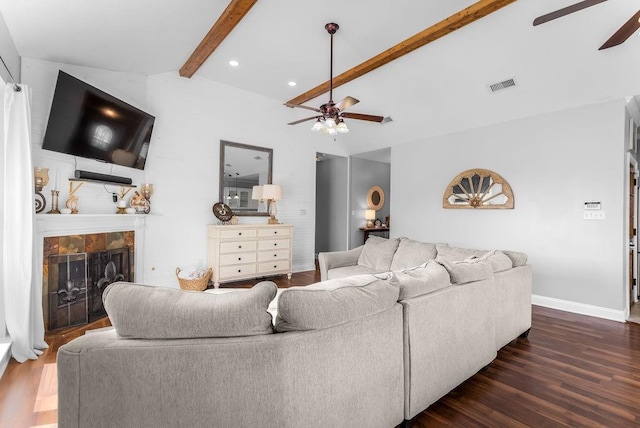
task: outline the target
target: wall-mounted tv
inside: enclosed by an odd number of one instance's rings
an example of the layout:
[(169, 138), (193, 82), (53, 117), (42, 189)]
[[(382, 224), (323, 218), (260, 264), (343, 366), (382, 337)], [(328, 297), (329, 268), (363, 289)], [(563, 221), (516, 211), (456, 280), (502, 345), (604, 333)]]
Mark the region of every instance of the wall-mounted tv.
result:
[(155, 117), (68, 74), (60, 71), (55, 90), (51, 109), (42, 147), (44, 149), (97, 160), (139, 169), (144, 169)]

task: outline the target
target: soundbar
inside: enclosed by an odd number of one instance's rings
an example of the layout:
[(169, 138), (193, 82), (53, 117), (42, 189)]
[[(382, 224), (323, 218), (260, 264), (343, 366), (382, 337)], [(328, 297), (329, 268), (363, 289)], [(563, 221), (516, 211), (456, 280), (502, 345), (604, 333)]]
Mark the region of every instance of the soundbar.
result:
[(112, 175), (106, 174), (97, 173), (88, 171), (80, 170), (75, 170), (74, 174), (76, 179), (83, 179), (99, 181), (111, 182), (121, 184), (125, 184), (129, 185), (132, 184), (132, 179), (130, 178)]

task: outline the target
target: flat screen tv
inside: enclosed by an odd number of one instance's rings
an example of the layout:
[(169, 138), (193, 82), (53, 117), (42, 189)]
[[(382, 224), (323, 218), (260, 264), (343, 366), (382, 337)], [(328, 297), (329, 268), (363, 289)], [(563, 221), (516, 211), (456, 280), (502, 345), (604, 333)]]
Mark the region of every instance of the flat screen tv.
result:
[(139, 169), (144, 169), (148, 151), (150, 139), (155, 118), (147, 113), (68, 74), (60, 71), (58, 77), (42, 148), (53, 151)]

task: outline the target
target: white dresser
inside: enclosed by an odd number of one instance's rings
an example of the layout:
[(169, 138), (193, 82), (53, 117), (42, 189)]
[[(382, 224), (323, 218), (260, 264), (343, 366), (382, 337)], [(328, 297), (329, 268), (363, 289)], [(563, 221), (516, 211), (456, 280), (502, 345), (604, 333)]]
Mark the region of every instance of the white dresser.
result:
[(214, 287), (218, 288), (221, 282), (285, 274), (291, 279), (292, 271), (292, 250), (293, 226), (286, 224), (256, 224), (252, 225), (208, 225), (207, 254), (208, 267), (212, 267)]

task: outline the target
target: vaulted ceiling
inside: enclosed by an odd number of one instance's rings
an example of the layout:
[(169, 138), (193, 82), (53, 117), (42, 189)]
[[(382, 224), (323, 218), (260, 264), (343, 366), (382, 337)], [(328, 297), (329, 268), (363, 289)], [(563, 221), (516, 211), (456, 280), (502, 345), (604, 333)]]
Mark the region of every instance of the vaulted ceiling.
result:
[[(350, 121), (351, 134), (341, 137), (352, 153), (532, 115), (640, 94), (640, 37), (634, 36), (620, 46), (598, 52), (598, 47), (638, 10), (640, 2), (628, 0), (611, 0), (534, 28), (532, 19), (577, 1), (573, 0), (518, 0), (501, 9), (335, 89), (335, 101), (349, 95), (361, 100), (354, 111), (394, 118), (388, 125)], [(469, 0), (428, 1), (334, 0), (313, 3), (296, 0), (262, 0), (253, 5), (192, 78), (209, 79), (278, 100), (281, 104), (325, 82), (329, 76), (329, 38), (323, 25), (335, 21), (341, 26), (334, 38), (334, 74), (339, 75), (476, 2)], [(229, 0), (114, 0), (107, 2), (72, 0), (57, 2), (45, 0), (0, 0), (0, 10), (21, 56), (111, 70), (148, 74), (178, 71), (229, 4)], [(517, 86), (492, 94), (487, 85), (514, 77)], [(288, 109), (291, 121), (310, 115), (304, 110)], [(315, 108), (328, 100), (327, 93), (305, 103)], [(231, 58), (241, 63), (236, 69), (228, 65)], [(298, 86), (290, 87), (288, 81), (295, 81)]]

